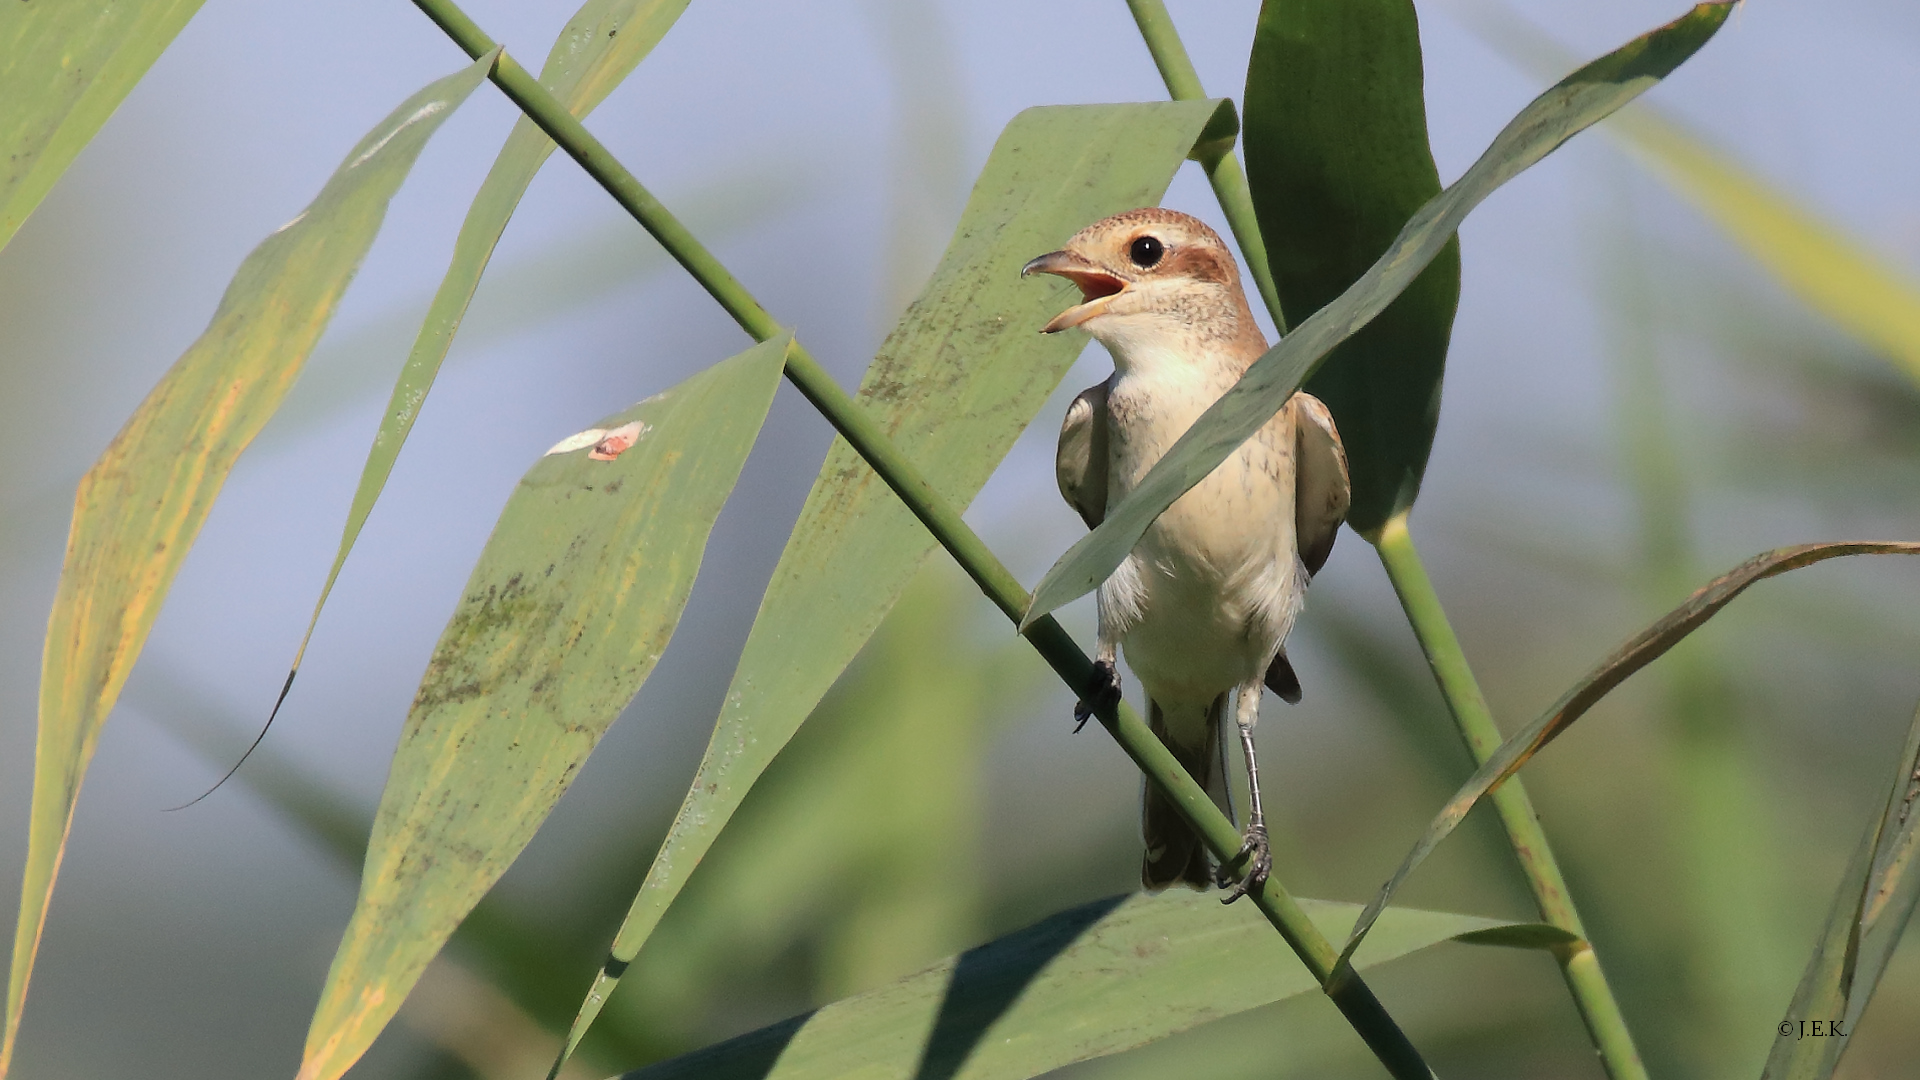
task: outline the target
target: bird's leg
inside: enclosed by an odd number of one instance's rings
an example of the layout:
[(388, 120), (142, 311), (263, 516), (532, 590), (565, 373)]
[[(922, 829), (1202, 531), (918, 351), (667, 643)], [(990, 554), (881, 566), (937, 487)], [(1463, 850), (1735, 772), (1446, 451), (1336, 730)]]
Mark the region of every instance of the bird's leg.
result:
[[(1211, 718), (1214, 728), (1213, 735), (1217, 750), (1216, 774), (1219, 778), (1225, 805), (1225, 812), (1230, 822), (1237, 825), (1239, 821), (1235, 807), (1232, 784), (1229, 778), (1229, 755), (1224, 729), (1226, 719), (1224, 708), (1217, 715)], [(1216, 881), (1217, 886), (1224, 888), (1226, 884)]]
[(1262, 885), (1271, 870), (1271, 855), (1262, 806), (1253, 736), (1253, 729), (1257, 721), (1262, 684), (1256, 681), (1240, 688), (1237, 694), (1235, 716), (1247, 767), (1249, 787), (1249, 816), (1243, 835), (1243, 846), (1233, 862), (1244, 862), (1245, 872), (1221, 902), (1229, 904)]
[(1093, 672), (1094, 680), (1089, 694), (1077, 702), (1074, 711), (1076, 734), (1099, 711), (1116, 707), (1121, 701), (1122, 688), (1117, 669), (1117, 658), (1119, 634), (1114, 621), (1109, 616), (1104, 595), (1096, 595), (1096, 607), (1098, 640)]

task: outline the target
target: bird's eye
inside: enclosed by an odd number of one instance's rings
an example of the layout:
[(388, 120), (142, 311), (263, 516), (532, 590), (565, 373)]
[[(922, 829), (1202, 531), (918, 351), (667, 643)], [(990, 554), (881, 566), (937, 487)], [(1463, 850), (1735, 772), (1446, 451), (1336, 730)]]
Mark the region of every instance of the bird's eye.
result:
[(1164, 249), (1162, 244), (1155, 236), (1143, 235), (1133, 240), (1129, 249), (1130, 258), (1135, 265), (1144, 269), (1156, 265), (1162, 257)]

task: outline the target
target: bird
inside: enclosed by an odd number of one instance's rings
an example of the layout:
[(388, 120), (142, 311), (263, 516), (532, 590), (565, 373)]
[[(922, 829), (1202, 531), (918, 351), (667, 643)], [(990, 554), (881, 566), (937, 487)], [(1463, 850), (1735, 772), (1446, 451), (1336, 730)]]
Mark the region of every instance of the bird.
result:
[[(1097, 592), (1096, 690), (1075, 708), (1079, 722), (1122, 696), (1116, 663), (1121, 650), (1146, 693), (1150, 728), (1232, 818), (1224, 733), (1230, 716), (1237, 730), (1247, 769), (1249, 804), (1240, 853), (1215, 870), (1199, 835), (1150, 784), (1142, 797), (1142, 885), (1153, 891), (1177, 884), (1228, 889), (1227, 904), (1263, 884), (1272, 867), (1253, 739), (1263, 685), (1291, 703), (1300, 700), (1300, 685), (1283, 648), (1313, 575), (1325, 564), (1351, 501), (1347, 457), (1331, 413), (1320, 400), (1301, 390), (1216, 469), (1163, 512)], [(1041, 328), (1047, 335), (1078, 327), (1107, 348), (1114, 374), (1072, 399), (1058, 439), (1055, 474), (1062, 495), (1090, 529), (1135, 488), (1180, 436), (1268, 349), (1249, 308), (1234, 255), (1214, 230), (1191, 215), (1151, 206), (1099, 220), (1024, 266), (1021, 275), (1054, 274), (1078, 286), (1082, 299)]]

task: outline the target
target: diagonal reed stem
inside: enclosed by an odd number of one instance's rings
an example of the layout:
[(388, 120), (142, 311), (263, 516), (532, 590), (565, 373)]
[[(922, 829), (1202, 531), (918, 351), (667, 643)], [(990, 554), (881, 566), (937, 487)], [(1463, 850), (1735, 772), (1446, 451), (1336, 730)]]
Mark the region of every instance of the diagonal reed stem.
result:
[[(782, 332), (779, 324), (748, 292), (535, 77), (502, 50), (489, 78), (602, 186), (758, 341)], [(1017, 625), (1031, 598), (1020, 583), (859, 406), (796, 341), (789, 353), (784, 374), (858, 452), (1009, 619)], [(1271, 876), (1251, 897), (1391, 1075), (1401, 1080), (1429, 1080), (1432, 1071), (1352, 967), (1337, 965), (1338, 951), (1315, 927), (1291, 895)], [(1097, 718), (1151, 781), (1173, 800), (1216, 857), (1227, 863), (1240, 854), (1241, 835), (1135, 712), (1123, 704)], [(1094, 688), (1092, 662), (1054, 618), (1036, 622), (1024, 636), (1071, 689), (1091, 698)], [(496, 46), (451, 0), (413, 1), (469, 55), (478, 58)]]
[[(1518, 776), (1495, 791), (1492, 798), (1545, 921), (1577, 936), (1578, 941), (1554, 950), (1573, 998), (1611, 1080), (1647, 1080), (1646, 1070), (1567, 890), (1565, 880)], [(1402, 513), (1388, 522), (1379, 536), (1371, 538), (1424, 652), (1461, 735), (1477, 763), (1484, 763), (1503, 740), (1418, 555)], [(1243, 170), (1229, 149), (1204, 165), (1223, 211), (1280, 332), (1287, 329)], [(1171, 96), (1176, 100), (1206, 98), (1201, 82), (1161, 0), (1128, 0), (1128, 5)]]
[[(1567, 885), (1522, 782), (1516, 775), (1494, 790), (1490, 796), (1546, 922), (1576, 935), (1577, 941), (1553, 949), (1565, 981), (1611, 1080), (1647, 1080), (1648, 1074), (1567, 889)], [(1483, 764), (1501, 746), (1502, 738), (1417, 552), (1403, 513), (1389, 520), (1377, 537), (1371, 538), (1426, 656), (1464, 742), (1478, 764)]]

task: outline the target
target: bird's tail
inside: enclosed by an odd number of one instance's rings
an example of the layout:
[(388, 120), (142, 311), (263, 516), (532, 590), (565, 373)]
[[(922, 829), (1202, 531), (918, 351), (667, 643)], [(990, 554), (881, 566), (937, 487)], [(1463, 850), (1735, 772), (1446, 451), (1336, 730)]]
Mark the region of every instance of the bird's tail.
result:
[[(1184, 820), (1171, 800), (1149, 783), (1144, 790), (1142, 828), (1145, 845), (1141, 872), (1143, 886), (1152, 891), (1183, 883), (1202, 890), (1215, 884), (1207, 850), (1197, 832)], [(1229, 695), (1224, 693), (1209, 706), (1204, 739), (1189, 744), (1170, 738), (1168, 724), (1159, 704), (1149, 701), (1149, 728), (1230, 816), (1226, 778), (1220, 767), (1220, 740)]]

